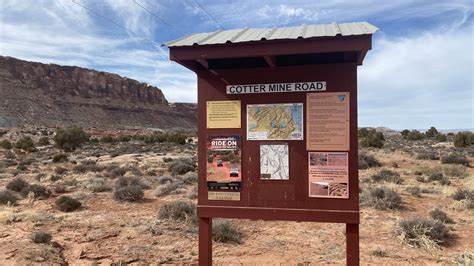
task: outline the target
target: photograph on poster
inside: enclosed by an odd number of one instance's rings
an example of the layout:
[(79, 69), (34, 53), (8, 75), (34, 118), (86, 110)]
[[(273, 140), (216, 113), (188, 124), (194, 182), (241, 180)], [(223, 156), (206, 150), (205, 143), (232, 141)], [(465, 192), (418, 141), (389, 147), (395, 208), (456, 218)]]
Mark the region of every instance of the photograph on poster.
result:
[(289, 104), (263, 104), (247, 105), (247, 140), (303, 140), (303, 103), (291, 103)]
[(309, 162), (308, 168), (309, 178), (309, 196), (312, 197), (349, 198), (348, 181), (348, 152), (309, 152), (308, 156)]
[(209, 136), (207, 140), (207, 159), (206, 174), (208, 190), (240, 190), (241, 186), (241, 143), (240, 135), (231, 135), (229, 136)]
[(260, 144), (260, 175), (261, 179), (270, 180), (289, 180), (289, 152), (287, 143), (283, 143), (279, 144)]

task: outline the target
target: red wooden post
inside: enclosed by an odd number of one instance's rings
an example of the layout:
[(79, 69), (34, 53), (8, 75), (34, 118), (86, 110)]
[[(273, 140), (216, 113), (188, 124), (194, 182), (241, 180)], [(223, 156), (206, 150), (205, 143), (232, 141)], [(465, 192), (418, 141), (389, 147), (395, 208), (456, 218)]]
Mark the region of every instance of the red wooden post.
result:
[(348, 266), (359, 265), (359, 224), (346, 224), (346, 263)]
[(199, 220), (199, 265), (202, 266), (212, 265), (212, 218), (204, 218), (200, 217)]

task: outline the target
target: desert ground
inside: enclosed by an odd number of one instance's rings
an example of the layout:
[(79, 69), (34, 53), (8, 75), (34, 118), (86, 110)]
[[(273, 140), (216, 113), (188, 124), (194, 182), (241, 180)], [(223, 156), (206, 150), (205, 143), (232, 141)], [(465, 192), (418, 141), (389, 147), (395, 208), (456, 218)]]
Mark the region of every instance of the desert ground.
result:
[[(197, 139), (192, 137), (183, 144), (124, 137), (130, 135), (153, 134), (147, 131), (88, 131), (93, 140), (68, 153), (54, 146), (53, 130), (37, 129), (9, 129), (3, 131), (0, 141), (7, 140), (14, 143), (26, 136), (30, 136), (37, 150), (26, 151), (21, 148), (0, 148), (0, 191), (4, 197), (13, 197), (18, 200), (0, 202), (0, 265), (61, 264), (84, 265), (163, 264), (180, 265), (197, 264), (198, 244), (195, 210), (197, 187), (196, 161)], [(433, 140), (408, 141), (396, 135), (387, 137), (383, 148), (361, 149), (359, 177), (361, 203), (360, 248), (361, 264), (366, 265), (459, 265), (472, 265), (474, 261), (474, 161), (474, 148), (454, 148), (451, 140), (440, 142)], [(345, 264), (345, 226), (341, 224), (222, 220), (215, 222), (214, 263), (218, 265), (300, 265)], [(442, 237), (437, 241), (424, 238), (409, 242), (400, 228), (400, 223), (413, 218), (437, 221), (434, 225), (442, 226)], [(441, 158), (451, 154), (464, 158), (468, 163), (442, 163)], [(57, 202), (65, 195), (80, 202), (80, 206), (70, 203), (70, 210)], [(374, 199), (371, 193), (376, 188), (383, 188), (386, 197)], [(389, 191), (401, 197), (385, 203)], [(447, 216), (440, 220), (439, 210)]]

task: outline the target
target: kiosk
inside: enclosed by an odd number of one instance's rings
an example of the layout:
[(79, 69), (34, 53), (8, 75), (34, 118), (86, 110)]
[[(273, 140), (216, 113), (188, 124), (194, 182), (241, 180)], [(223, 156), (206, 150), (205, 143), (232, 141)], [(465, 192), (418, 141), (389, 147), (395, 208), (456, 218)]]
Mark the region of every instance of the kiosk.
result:
[(199, 223), (199, 265), (212, 265), (212, 218), (302, 221), (346, 224), (346, 252), (348, 265), (359, 265), (359, 221), (357, 107), (357, 67), (362, 64), (367, 51), (371, 49), (372, 34), (378, 29), (367, 22), (349, 23), (262, 29), (247, 28), (195, 34), (167, 43), (170, 50), (170, 59), (195, 72), (198, 78), (198, 155), (199, 175), (197, 212)]

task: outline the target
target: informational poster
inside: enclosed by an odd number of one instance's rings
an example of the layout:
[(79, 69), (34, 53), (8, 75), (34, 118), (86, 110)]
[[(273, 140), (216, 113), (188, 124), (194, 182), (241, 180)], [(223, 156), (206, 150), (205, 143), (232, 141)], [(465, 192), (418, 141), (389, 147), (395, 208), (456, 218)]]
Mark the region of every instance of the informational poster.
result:
[(207, 184), (208, 190), (232, 190), (240, 191), (241, 187), (241, 138), (237, 135), (229, 135), (227, 136), (209, 136), (207, 140), (207, 164), (206, 168), (207, 172)]
[(306, 115), (307, 123), (306, 127), (307, 131), (307, 150), (345, 151), (349, 151), (349, 120), (349, 92), (332, 92), (330, 93), (308, 93), (307, 96), (307, 117)]
[(309, 158), (309, 167), (308, 171), (309, 175), (309, 196), (312, 197), (341, 198), (349, 198), (348, 176), (349, 178), (348, 169), (348, 152), (309, 152), (308, 156)]
[(247, 140), (303, 140), (303, 103), (291, 103), (289, 104), (263, 104), (247, 105)]
[(207, 106), (206, 110), (207, 118), (207, 128), (241, 128), (241, 102), (237, 100), (238, 101), (207, 101)]
[(260, 144), (260, 175), (261, 179), (270, 180), (289, 180), (289, 152), (287, 143), (283, 143), (279, 144)]

